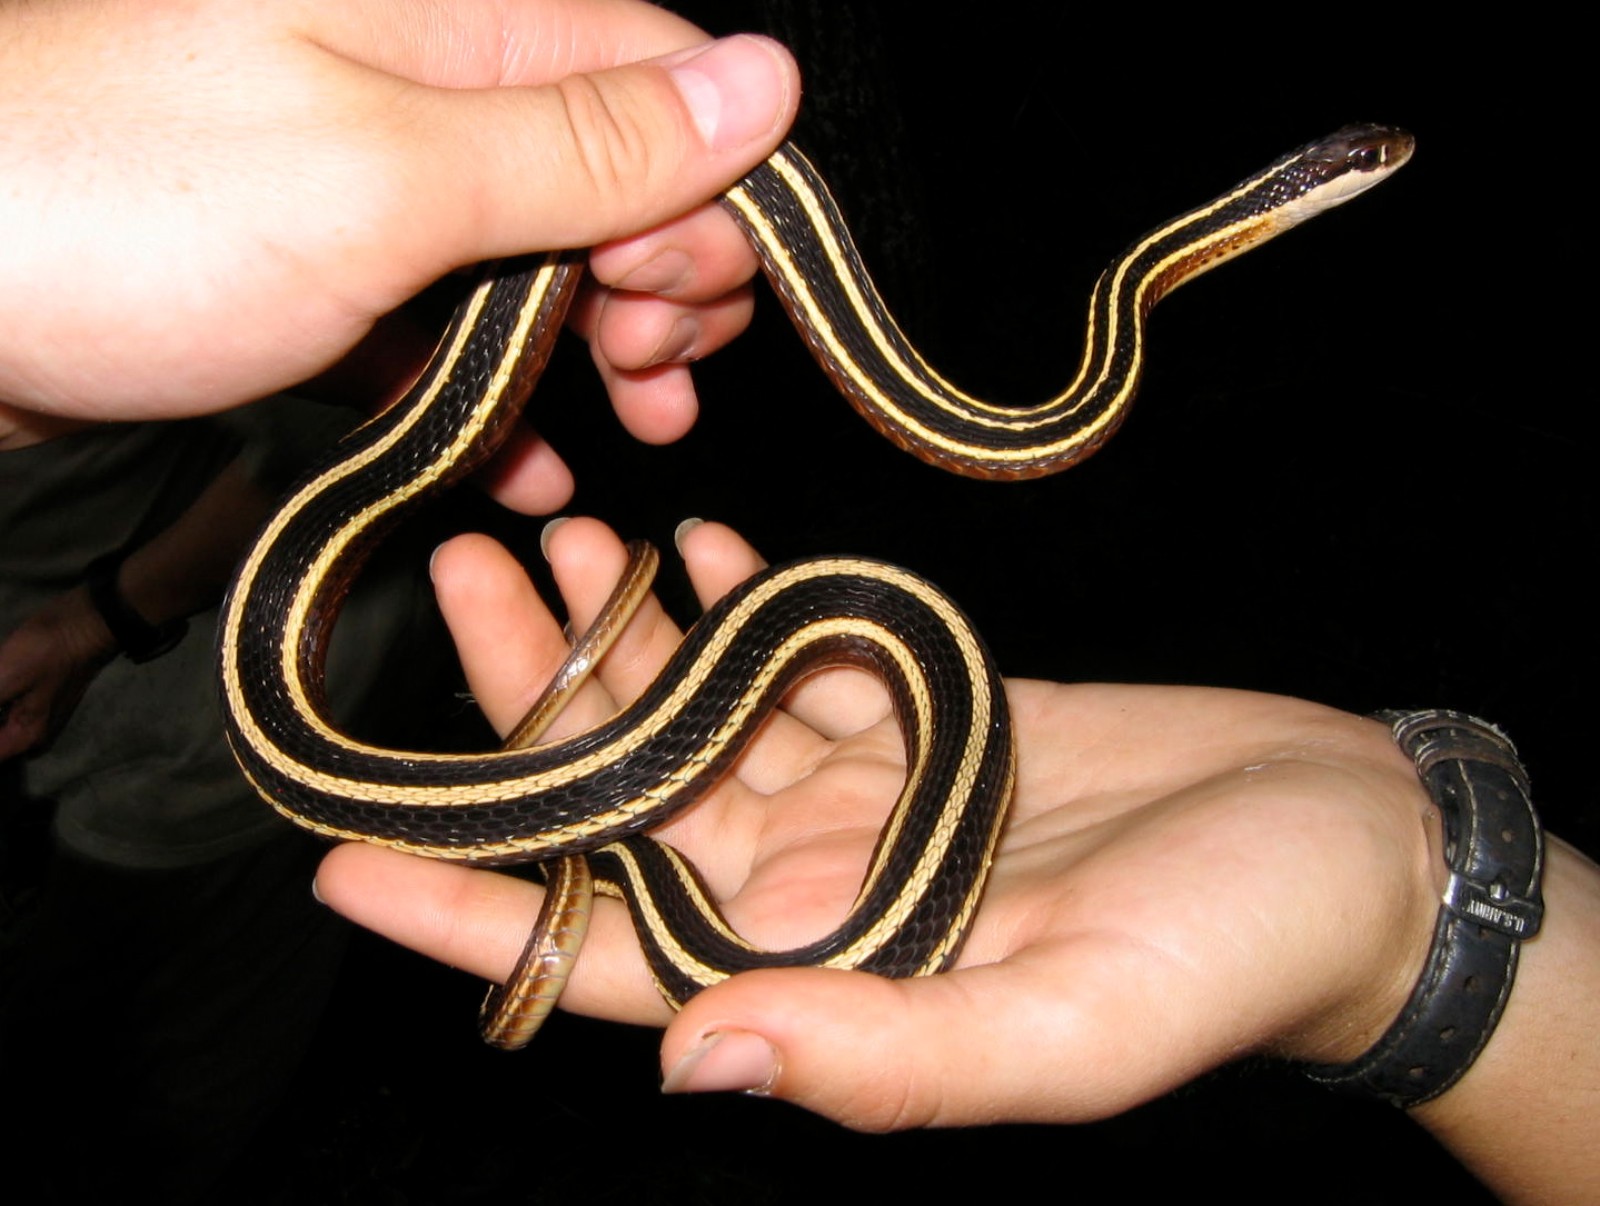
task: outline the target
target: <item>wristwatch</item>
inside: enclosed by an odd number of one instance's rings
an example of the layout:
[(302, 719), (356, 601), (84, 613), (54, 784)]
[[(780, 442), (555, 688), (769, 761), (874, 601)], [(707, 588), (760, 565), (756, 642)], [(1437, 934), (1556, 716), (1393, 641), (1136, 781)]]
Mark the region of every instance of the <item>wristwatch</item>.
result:
[(1499, 1020), (1513, 985), (1520, 943), (1537, 935), (1542, 919), (1543, 834), (1531, 803), (1528, 778), (1510, 741), (1492, 725), (1460, 712), (1437, 710), (1381, 713), (1377, 718), (1390, 724), (1396, 743), (1414, 760), (1419, 776), (1442, 817), (1449, 875), (1424, 972), (1398, 1018), (1372, 1048), (1351, 1064), (1307, 1066), (1307, 1075), (1324, 1084), (1410, 1107), (1438, 1097), (1462, 1077), (1487, 1044)]

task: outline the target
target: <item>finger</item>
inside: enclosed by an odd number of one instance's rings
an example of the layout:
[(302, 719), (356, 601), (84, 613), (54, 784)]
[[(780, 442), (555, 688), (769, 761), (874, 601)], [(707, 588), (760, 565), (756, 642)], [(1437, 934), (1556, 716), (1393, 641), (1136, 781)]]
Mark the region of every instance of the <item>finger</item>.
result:
[(590, 252), (590, 273), (596, 281), (609, 288), (634, 293), (645, 293), (687, 304), (711, 302), (751, 282), (761, 261), (732, 217), (720, 205), (705, 205), (642, 234), (600, 245)]
[[(470, 688), (493, 726), (502, 734), (519, 722), (564, 660), (569, 648), (561, 627), (514, 558), (494, 541), (482, 536), (462, 536), (446, 543), (434, 554), (431, 571), (442, 612), (451, 630)], [(548, 740), (585, 728), (614, 714), (615, 704), (596, 684), (589, 684), (570, 702), (551, 727)]]
[[(626, 564), (627, 553), (617, 536), (597, 520), (573, 518), (548, 530), (547, 554), (575, 626), (587, 627), (603, 604)], [(613, 697), (624, 703), (639, 696), (655, 679), (682, 641), (682, 632), (651, 596), (599, 667), (599, 677)], [(737, 779), (762, 793), (778, 790), (814, 766), (827, 750), (827, 744), (803, 724), (780, 712), (764, 725), (759, 744), (737, 763)], [(727, 592), (762, 566), (759, 555), (735, 534), (719, 525), (705, 525), (716, 530), (697, 540), (700, 572), (695, 585), (702, 598)], [(714, 826), (715, 809), (699, 808), (679, 823), (694, 833)], [(692, 845), (696, 839), (678, 828), (674, 835)]]
[(580, 328), (589, 331), (592, 357), (621, 422), (634, 437), (651, 444), (666, 444), (685, 435), (698, 415), (698, 403), (687, 365), (732, 342), (748, 325), (753, 312), (753, 295), (745, 288), (715, 301), (689, 307), (642, 295), (593, 292)]
[[(542, 888), (519, 879), (455, 864), (426, 860), (365, 844), (351, 843), (336, 847), (323, 861), (314, 883), (318, 898), (348, 918), (407, 947), (490, 980), (502, 982), (517, 961), (542, 900)], [(617, 901), (599, 899), (584, 949), (562, 1001), (563, 1007), (623, 1022), (659, 1025), (668, 1012), (649, 976), (625, 910)]]
[(682, 557), (701, 605), (707, 608), (746, 580), (768, 567), (760, 553), (732, 528), (720, 523), (693, 518), (681, 522), (674, 534), (675, 546)]
[(1095, 1026), (1096, 1002), (1079, 1000), (1044, 969), (1011, 962), (927, 978), (893, 981), (860, 973), (788, 968), (740, 975), (695, 997), (669, 1026), (661, 1048), (665, 1092), (749, 1091), (786, 1100), (857, 1130), (880, 1132), (920, 1127), (985, 1124), (1006, 1121), (1087, 1121), (1120, 1112), (1199, 1073), (1203, 1068), (1158, 1035), (1139, 1029)]
[(621, 420), (634, 437), (653, 443), (666, 443), (685, 435), (698, 413), (690, 375), (677, 363), (698, 359), (722, 347), (747, 326), (753, 307), (748, 284), (759, 263), (747, 240), (720, 206), (704, 206), (640, 236), (597, 247), (590, 255), (591, 279), (603, 287), (588, 287), (571, 314), (571, 325), (586, 339)]
[(744, 287), (713, 300), (692, 305), (663, 301), (650, 295), (615, 292), (605, 295), (595, 329), (595, 341), (599, 354), (617, 371), (632, 372), (672, 362), (693, 362), (734, 340), (748, 325), (753, 312), (753, 294)]
[[(835, 740), (857, 733), (883, 720), (893, 709), (885, 687), (869, 674), (853, 669), (828, 670), (809, 677), (786, 697), (783, 709), (813, 733)], [(679, 527), (678, 544), (699, 597), (706, 606), (739, 583), (765, 567), (765, 560), (735, 532), (722, 524), (697, 522)]]
[(563, 508), (571, 498), (575, 485), (571, 471), (554, 448), (526, 424), (517, 424), (505, 444), (478, 477), (482, 484), (500, 504), (525, 514), (546, 515)]
[(727, 187), (774, 150), (791, 120), (799, 91), (794, 66), (786, 51), (767, 39), (741, 35), (654, 61), (564, 78), (538, 89), (434, 90), (403, 108), (407, 129), (416, 130), (417, 107), (430, 117), (420, 125), (433, 136), (413, 139), (407, 155), (428, 154), (429, 171), (453, 182), (432, 215), (455, 236), (460, 262), (541, 248), (588, 246), (656, 225), (690, 209)]
[[(793, 704), (806, 698), (808, 685), (832, 677), (826, 673), (815, 676), (787, 695), (782, 711), (772, 717), (763, 731), (759, 757), (744, 759), (738, 772), (741, 780), (759, 792), (774, 792), (792, 783), (796, 777), (811, 768), (829, 751), (828, 742), (818, 738), (834, 736), (811, 723), (818, 718), (814, 710), (803, 715), (795, 711)], [(674, 538), (702, 606), (708, 607), (737, 586), (766, 568), (768, 562), (730, 526), (691, 518), (679, 525)]]
[[(586, 630), (593, 622), (626, 569), (628, 558), (626, 548), (616, 534), (598, 520), (570, 517), (547, 528), (544, 542), (546, 554), (576, 630)], [(620, 702), (631, 702), (651, 684), (680, 643), (683, 635), (652, 594), (646, 599), (600, 665), (598, 676), (610, 694)]]
[(659, 445), (672, 442), (687, 434), (698, 416), (698, 400), (689, 368), (686, 364), (670, 363), (639, 371), (629, 372), (614, 369), (597, 351), (593, 360), (619, 419), (630, 434), (646, 443)]

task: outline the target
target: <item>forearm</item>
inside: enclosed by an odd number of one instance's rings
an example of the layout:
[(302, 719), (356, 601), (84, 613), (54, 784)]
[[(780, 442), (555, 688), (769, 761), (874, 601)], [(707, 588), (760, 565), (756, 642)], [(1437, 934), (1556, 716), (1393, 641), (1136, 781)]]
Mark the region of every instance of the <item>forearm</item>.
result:
[(153, 625), (193, 614), (217, 603), (248, 540), (265, 517), (273, 499), (237, 461), (227, 466), (170, 526), (124, 559), (116, 583), (125, 602)]
[(1508, 1203), (1550, 1203), (1600, 1200), (1600, 1046), (1593, 1033), (1600, 1000), (1600, 868), (1558, 839), (1549, 838), (1544, 882), (1545, 918), (1540, 936), (1522, 946), (1515, 986), (1494, 1036), (1468, 1074), (1449, 1093), (1415, 1110), (1413, 1116)]

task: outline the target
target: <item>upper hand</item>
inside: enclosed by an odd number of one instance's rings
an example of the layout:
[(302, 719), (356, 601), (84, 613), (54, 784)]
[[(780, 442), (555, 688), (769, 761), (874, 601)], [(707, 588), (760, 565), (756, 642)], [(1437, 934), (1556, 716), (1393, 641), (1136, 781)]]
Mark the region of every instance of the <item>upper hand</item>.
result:
[[(1249, 1050), (1331, 1062), (1358, 1056), (1392, 1020), (1415, 982), (1431, 935), (1443, 865), (1436, 820), (1411, 767), (1378, 724), (1299, 701), (1233, 691), (1012, 683), (1010, 691), (1019, 749), (1019, 782), (1009, 827), (984, 902), (955, 972), (897, 983), (862, 974), (793, 969), (745, 974), (700, 994), (670, 1023), (662, 1059), (672, 1089), (758, 1088), (864, 1129), (1006, 1120), (1073, 1120), (1114, 1114)], [(833, 928), (848, 907), (905, 767), (885, 692), (859, 674), (836, 670), (800, 688), (717, 792), (660, 832), (701, 868), (735, 928), (760, 946), (789, 947)], [(440, 958), (498, 980), (509, 972), (537, 906), (538, 888), (503, 876), (347, 846), (330, 855), (318, 879), (322, 898), (359, 921)], [(441, 598), (477, 696), (501, 729), (513, 724), (565, 650), (559, 627), (503, 553), (480, 539), (448, 545), (434, 565)], [(572, 1008), (627, 1021), (667, 1021), (620, 906), (601, 910), (565, 1001)], [(564, 723), (590, 724), (642, 690), (678, 637), (660, 609), (646, 609)], [(577, 625), (604, 600), (624, 554), (613, 536), (590, 521), (555, 528), (548, 553)], [(703, 599), (711, 600), (760, 566), (757, 555), (726, 529), (706, 524), (683, 539), (690, 572)]]
[[(501, 6), (450, 0), (166, 4), (8, 5), (0, 19), (0, 142), (8, 168), (0, 224), (17, 236), (0, 243), (0, 405), (91, 420), (212, 411), (293, 385), (328, 369), (410, 296), (455, 267), (496, 256), (628, 240), (596, 256), (599, 278), (668, 300), (613, 306), (592, 299), (581, 312), (625, 420), (649, 439), (679, 434), (693, 417), (693, 396), (679, 363), (723, 343), (741, 323), (740, 291), (755, 267), (731, 221), (696, 209), (773, 150), (792, 118), (799, 91), (791, 59), (770, 41), (743, 37), (713, 44), (683, 20), (637, 0), (534, 0)], [(566, 484), (547, 451), (533, 461), (558, 479), (521, 496), (527, 506), (558, 503)]]

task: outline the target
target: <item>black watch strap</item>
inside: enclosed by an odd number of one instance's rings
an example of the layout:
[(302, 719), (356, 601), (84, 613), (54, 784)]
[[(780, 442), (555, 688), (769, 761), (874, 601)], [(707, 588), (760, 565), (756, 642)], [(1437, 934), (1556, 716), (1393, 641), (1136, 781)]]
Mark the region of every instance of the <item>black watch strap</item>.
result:
[(1416, 1106), (1443, 1093), (1461, 1078), (1488, 1042), (1500, 1018), (1513, 983), (1520, 942), (1537, 934), (1542, 918), (1543, 836), (1531, 802), (1528, 779), (1510, 741), (1490, 724), (1456, 711), (1383, 712), (1377, 718), (1391, 724), (1396, 743), (1414, 760), (1420, 778), (1441, 813), (1450, 876), (1423, 975), (1396, 1021), (1371, 1049), (1350, 1064), (1308, 1066), (1307, 1074), (1326, 1085), (1384, 1099), (1400, 1107)]
[(176, 646), (187, 631), (187, 621), (180, 618), (152, 625), (128, 604), (118, 589), (117, 580), (122, 563), (120, 554), (95, 560), (85, 572), (84, 581), (91, 601), (108, 628), (122, 653), (135, 663), (147, 662), (166, 653)]

